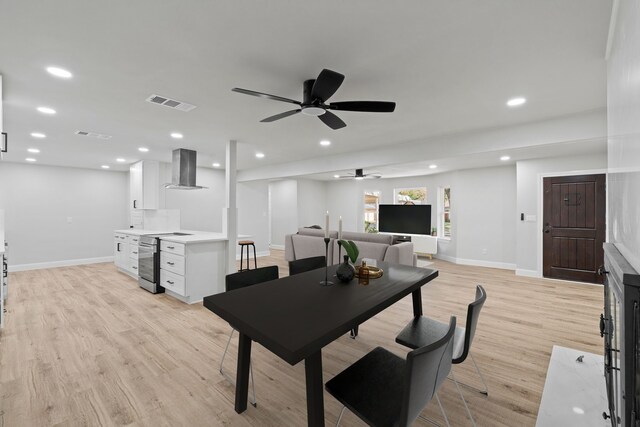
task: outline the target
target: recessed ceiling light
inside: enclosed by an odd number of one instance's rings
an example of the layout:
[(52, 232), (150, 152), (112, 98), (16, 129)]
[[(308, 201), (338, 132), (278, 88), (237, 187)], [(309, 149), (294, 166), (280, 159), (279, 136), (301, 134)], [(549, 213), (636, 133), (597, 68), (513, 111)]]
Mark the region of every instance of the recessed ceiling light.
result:
[(510, 156), (508, 156), (504, 155), (506, 156), (501, 156), (500, 159), (502, 161), (506, 161), (510, 160)]
[(357, 176), (353, 179), (358, 180), (362, 180), (365, 178), (361, 176)]
[(172, 133), (171, 132), (170, 136), (175, 139), (181, 139), (183, 138), (183, 134), (176, 132)]
[(265, 156), (265, 154), (260, 152), (257, 152), (255, 155), (256, 158), (264, 158)]
[(120, 163), (122, 163), (126, 162), (126, 159), (122, 158), (117, 158), (116, 161)]
[(108, 169), (111, 167), (108, 165), (102, 165), (101, 168), (104, 169)]
[(321, 140), (320, 143), (320, 145), (325, 146), (329, 146), (331, 145), (331, 141), (327, 140)]
[(434, 169), (438, 167), (436, 164), (433, 164), (429, 165), (430, 170), (431, 169)]
[(72, 73), (67, 70), (57, 67), (56, 67), (51, 66), (46, 68), (46, 71), (55, 76), (58, 77), (67, 79), (72, 77)]
[(148, 148), (144, 147), (140, 147), (137, 149), (141, 152), (148, 152), (149, 150)]
[(336, 175), (338, 174), (332, 176), (337, 179), (338, 178), (340, 178), (340, 175)]
[(25, 160), (28, 162), (36, 162), (36, 159), (34, 158), (26, 158)]
[(572, 409), (574, 413), (581, 415), (585, 414), (585, 412), (582, 408), (578, 407), (573, 407)]
[(53, 109), (48, 107), (40, 106), (41, 107), (37, 107), (37, 110), (42, 113), (45, 114), (51, 115), (56, 114), (56, 111)]
[(517, 97), (515, 98), (509, 99), (507, 102), (507, 106), (512, 107), (520, 106), (526, 103), (526, 99), (523, 97)]
[(35, 154), (40, 153), (40, 150), (36, 148), (29, 148), (26, 150), (30, 153), (34, 153)]
[(216, 162), (211, 165), (216, 168), (217, 168), (221, 166), (220, 163)]
[(34, 132), (30, 134), (32, 137), (41, 139), (46, 137), (46, 135), (42, 133), (38, 132)]

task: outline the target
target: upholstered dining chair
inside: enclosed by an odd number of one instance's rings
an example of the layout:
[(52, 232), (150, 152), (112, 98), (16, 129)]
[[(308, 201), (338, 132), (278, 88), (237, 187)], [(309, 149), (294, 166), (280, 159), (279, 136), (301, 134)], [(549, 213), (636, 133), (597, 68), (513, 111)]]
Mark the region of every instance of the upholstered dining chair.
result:
[(449, 323), (448, 330), (440, 339), (408, 353), (405, 359), (392, 353), (381, 347), (376, 348), (326, 383), (326, 390), (344, 406), (335, 425), (338, 426), (347, 408), (370, 426), (385, 427), (408, 427), (418, 418), (425, 418), (420, 415), (426, 405), (435, 397), (448, 427), (449, 425), (447, 416), (437, 394), (438, 389), (447, 377), (452, 367), (453, 339), (455, 331), (456, 319), (452, 316)]
[(294, 275), (302, 273), (308, 271), (312, 270), (326, 267), (326, 256), (315, 256), (317, 257), (304, 258), (292, 261), (289, 261), (289, 275)]
[[(247, 270), (227, 275), (225, 279), (225, 288), (226, 292), (230, 292), (239, 289), (265, 282), (278, 279), (279, 275), (278, 266), (268, 266), (251, 270)], [(231, 324), (232, 329), (227, 342), (220, 364), (219, 371), (228, 381), (235, 385), (235, 380), (225, 373), (223, 367), (224, 362), (230, 343), (235, 331)], [(255, 391), (255, 387), (252, 368), (250, 363), (250, 375), (252, 391), (252, 399), (251, 404), (256, 408), (257, 406)]]

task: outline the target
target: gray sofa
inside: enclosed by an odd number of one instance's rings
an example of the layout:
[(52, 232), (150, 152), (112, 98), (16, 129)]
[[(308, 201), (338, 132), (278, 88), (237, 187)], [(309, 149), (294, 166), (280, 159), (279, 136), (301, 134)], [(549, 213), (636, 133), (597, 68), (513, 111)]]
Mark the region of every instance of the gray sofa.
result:
[[(413, 243), (407, 242), (393, 245), (393, 236), (384, 234), (361, 233), (355, 232), (343, 232), (342, 239), (355, 241), (360, 252), (359, 258), (368, 258), (392, 263), (417, 266), (417, 257), (413, 251)], [(324, 230), (300, 228), (297, 234), (285, 235), (285, 260), (290, 261), (311, 257), (325, 255)], [(329, 260), (334, 264), (339, 263), (338, 233), (330, 230), (329, 237)], [(346, 254), (343, 249), (342, 254)]]

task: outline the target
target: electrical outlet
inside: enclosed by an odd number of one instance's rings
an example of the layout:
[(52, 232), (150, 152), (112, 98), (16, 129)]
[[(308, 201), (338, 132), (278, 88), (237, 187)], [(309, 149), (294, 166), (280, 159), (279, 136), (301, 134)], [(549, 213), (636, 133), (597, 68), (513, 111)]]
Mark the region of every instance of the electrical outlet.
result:
[(485, 248), (482, 249), (482, 254), (485, 255), (488, 253), (488, 250)]

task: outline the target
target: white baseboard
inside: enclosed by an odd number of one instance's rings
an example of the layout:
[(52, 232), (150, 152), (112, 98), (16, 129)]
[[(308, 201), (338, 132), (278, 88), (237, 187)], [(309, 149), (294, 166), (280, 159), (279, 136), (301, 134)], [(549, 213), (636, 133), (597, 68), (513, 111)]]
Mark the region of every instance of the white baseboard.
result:
[[(256, 252), (256, 257), (259, 257), (270, 256), (270, 251), (258, 251), (260, 252)], [(241, 259), (240, 254), (236, 254), (236, 260), (238, 261)], [(250, 252), (250, 259), (253, 259), (253, 252)], [(246, 260), (246, 256), (242, 258)]]
[(285, 246), (283, 245), (279, 245), (271, 244), (270, 247), (271, 249), (284, 250), (285, 250)]
[(538, 278), (542, 277), (537, 270), (517, 269), (516, 270), (516, 275), (518, 276), (531, 277)]
[(82, 259), (65, 260), (49, 262), (28, 264), (12, 265), (8, 267), (9, 272), (14, 272), (61, 267), (81, 265), (110, 262), (114, 261), (114, 256), (109, 256), (107, 257), (101, 257)]
[(482, 267), (502, 269), (511, 270), (516, 270), (516, 265), (512, 263), (507, 263), (490, 261), (480, 260), (466, 259), (458, 258), (440, 254), (433, 255), (435, 258), (461, 265), (477, 266)]

